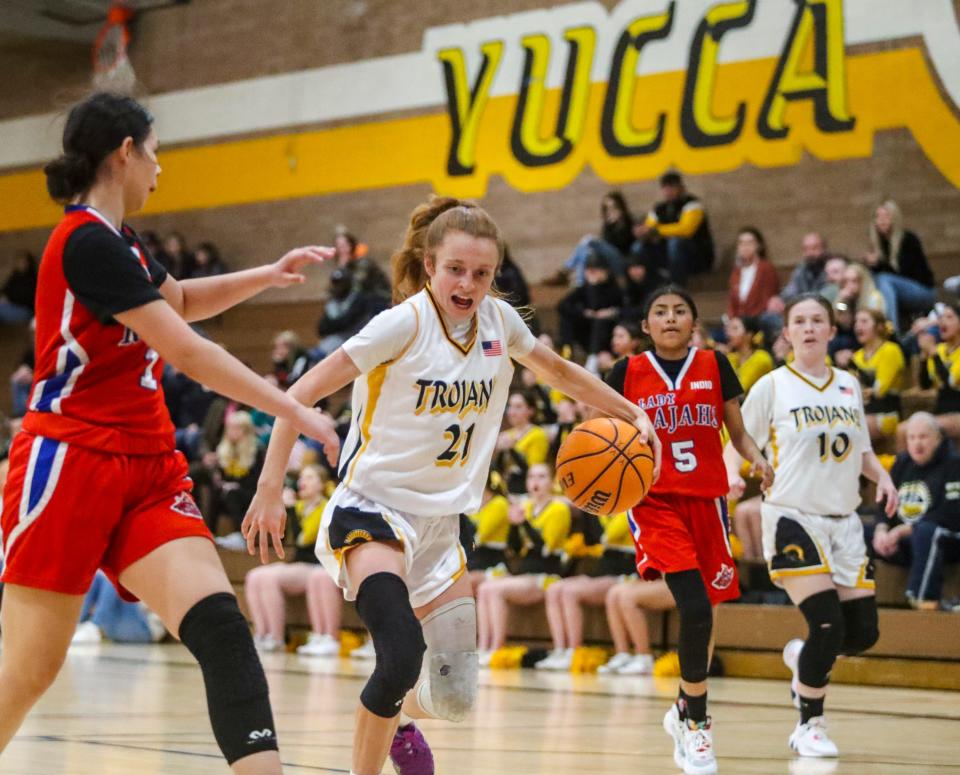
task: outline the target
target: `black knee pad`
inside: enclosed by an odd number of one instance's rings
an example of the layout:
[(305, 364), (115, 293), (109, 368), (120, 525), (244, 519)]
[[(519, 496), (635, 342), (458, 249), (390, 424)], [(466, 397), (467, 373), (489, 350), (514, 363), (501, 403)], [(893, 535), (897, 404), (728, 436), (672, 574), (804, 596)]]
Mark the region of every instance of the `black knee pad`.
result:
[(394, 573), (382, 572), (367, 577), (359, 587), (356, 601), (358, 614), (370, 633), (376, 652), (376, 666), (361, 694), (361, 702), (366, 709), (380, 717), (391, 718), (399, 714), (404, 695), (417, 684), (426, 647), (421, 626), (410, 605), (408, 588), (402, 579)]
[(211, 724), (216, 740), (228, 764), (259, 751), (277, 750), (277, 739), (269, 699), (267, 682), (247, 624), (233, 595), (228, 593), (217, 593), (200, 600), (184, 616), (179, 629), (180, 639), (198, 661), (203, 675)]
[(879, 638), (878, 617), (878, 611), (875, 596), (871, 596), (844, 601), (840, 604), (844, 623), (844, 636), (841, 653), (845, 655), (854, 655), (864, 652), (873, 646)]
[(699, 570), (689, 570), (676, 573), (666, 574), (665, 579), (677, 604), (680, 626), (678, 652), (682, 680), (692, 683), (698, 683), (707, 679), (709, 663), (709, 647), (712, 631), (712, 607)]
[(813, 594), (798, 605), (807, 622), (809, 633), (798, 659), (798, 677), (800, 682), (812, 688), (821, 688), (827, 685), (834, 662), (841, 651), (844, 640), (844, 623), (839, 600), (836, 590), (832, 589)]

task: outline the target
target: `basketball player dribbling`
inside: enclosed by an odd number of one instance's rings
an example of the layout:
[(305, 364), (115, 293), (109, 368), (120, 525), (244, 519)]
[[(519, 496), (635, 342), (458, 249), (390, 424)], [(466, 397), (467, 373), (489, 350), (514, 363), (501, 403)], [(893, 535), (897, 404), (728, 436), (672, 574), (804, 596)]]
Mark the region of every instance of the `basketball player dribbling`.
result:
[[(859, 515), (861, 475), (876, 483), (876, 499), (890, 516), (897, 512), (898, 491), (872, 449), (858, 377), (827, 365), (827, 345), (835, 333), (832, 305), (817, 294), (800, 294), (784, 310), (784, 335), (796, 354), (793, 362), (763, 376), (753, 387), (742, 409), (746, 427), (766, 450), (776, 471), (776, 481), (761, 505), (763, 551), (772, 581), (785, 590), (809, 624), (807, 640), (791, 640), (784, 650), (784, 660), (794, 675), (790, 691), (801, 716), (788, 742), (792, 750), (805, 757), (836, 757), (839, 751), (826, 732), (824, 702), (831, 670), (837, 655), (855, 655), (870, 648), (879, 637), (875, 584)], [(740, 457), (730, 448), (724, 453), (733, 482), (739, 477)]]
[(655, 349), (617, 362), (608, 376), (608, 383), (651, 417), (663, 450), (662, 473), (643, 501), (631, 511), (631, 526), (637, 551), (637, 568), (641, 578), (651, 579), (663, 576), (676, 601), (680, 620), (678, 653), (681, 673), (679, 696), (664, 718), (664, 727), (674, 740), (674, 762), (688, 775), (705, 775), (718, 771), (712, 741), (712, 722), (707, 713), (707, 679), (713, 632), (713, 606), (739, 597), (738, 577), (728, 538), (729, 525), (726, 509), (727, 477), (722, 455), (721, 426), (725, 424), (732, 442), (762, 477), (764, 489), (772, 484), (773, 471), (743, 426), (739, 404), (742, 388), (725, 354), (691, 347), (698, 312), (690, 295), (678, 286), (668, 285), (654, 291), (645, 303), (642, 328), (651, 338)]
[(123, 218), (142, 207), (158, 182), (157, 139), (149, 112), (131, 98), (98, 92), (71, 109), (63, 134), (63, 155), (45, 168), (50, 196), (69, 205), (46, 245), (40, 269), (36, 305), (36, 369), (26, 417), (12, 447), (0, 521), (5, 559), (0, 672), (0, 750), (6, 746), (33, 705), (54, 680), (64, 660), (86, 592), (100, 567), (126, 598), (140, 597), (195, 655), (203, 673), (211, 723), (218, 745), (235, 773), (275, 774), (281, 771), (266, 681), (248, 629), (201, 515), (192, 498), (186, 463), (174, 446), (174, 433), (160, 385), (164, 359), (217, 392), (282, 417), (335, 450), (338, 445), (332, 422), (280, 392), (220, 348), (195, 334), (186, 322), (213, 316), (266, 288), (304, 281), (299, 269), (333, 255), (327, 248), (300, 248), (261, 268), (205, 279), (177, 282), (150, 256)]
[[(477, 511), (505, 409), (515, 359), (532, 370), (544, 381), (601, 412), (635, 424), (658, 455), (658, 444), (646, 413), (575, 364), (565, 361), (533, 337), (514, 308), (489, 293), (503, 254), (503, 238), (490, 216), (476, 205), (451, 198), (435, 198), (413, 211), (403, 247), (393, 256), (395, 307), (382, 313), (294, 385), (289, 393), (309, 405), (353, 381), (352, 405), (356, 416), (341, 454), (338, 486), (325, 511), (317, 544), (319, 558), (356, 607), (376, 646), (376, 667), (361, 694), (356, 720), (351, 771), (357, 775), (378, 775), (388, 755), (400, 775), (428, 775), (434, 772), (432, 754), (412, 718), (464, 719), (476, 698), (478, 665), (475, 603), (460, 542), (458, 513)], [(281, 484), (296, 432), (285, 419), (275, 425), (257, 494), (242, 525), (251, 553), (259, 535), (262, 560), (266, 561), (268, 535), (280, 552), (284, 525)]]

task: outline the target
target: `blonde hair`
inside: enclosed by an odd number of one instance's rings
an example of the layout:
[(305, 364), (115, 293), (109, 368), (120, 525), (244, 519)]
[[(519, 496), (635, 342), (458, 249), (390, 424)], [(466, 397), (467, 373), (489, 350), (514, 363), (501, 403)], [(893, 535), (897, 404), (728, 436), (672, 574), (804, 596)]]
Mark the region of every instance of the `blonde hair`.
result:
[(459, 231), (477, 238), (489, 239), (495, 242), (498, 250), (498, 266), (504, 255), (504, 243), (500, 230), (488, 213), (475, 203), (450, 197), (432, 196), (430, 200), (414, 209), (406, 233), (403, 246), (394, 253), (391, 259), (393, 282), (393, 301), (397, 303), (421, 291), (427, 285), (428, 277), (424, 262), (428, 256), (432, 257), (448, 232)]
[(896, 202), (891, 199), (887, 199), (874, 208), (874, 216), (871, 220), (869, 232), (871, 242), (874, 252), (880, 256), (884, 256), (881, 244), (881, 237), (876, 224), (876, 209), (883, 208), (890, 214), (891, 222), (891, 227), (889, 239), (889, 253), (887, 257), (890, 264), (895, 270), (899, 271), (899, 254), (904, 234), (902, 213)]
[(252, 416), (248, 411), (238, 410), (231, 414), (226, 422), (236, 422), (242, 425), (244, 429), (244, 435), (239, 441), (233, 442), (227, 436), (225, 427), (224, 434), (216, 449), (216, 453), (219, 465), (226, 475), (236, 478), (242, 478), (251, 470), (256, 460), (259, 444), (254, 428)]
[(885, 313), (883, 299), (876, 285), (872, 274), (866, 266), (857, 262), (849, 262), (845, 271), (853, 270), (859, 278), (860, 288), (858, 295), (855, 301), (856, 311), (867, 309), (874, 310)]

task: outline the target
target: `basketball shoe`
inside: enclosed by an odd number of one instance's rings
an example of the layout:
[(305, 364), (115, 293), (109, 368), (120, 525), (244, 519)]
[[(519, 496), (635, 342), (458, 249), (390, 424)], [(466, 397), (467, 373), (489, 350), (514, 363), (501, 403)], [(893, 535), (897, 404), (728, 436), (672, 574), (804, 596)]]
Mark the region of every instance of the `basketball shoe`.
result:
[(628, 652), (620, 652), (611, 656), (609, 660), (598, 668), (598, 673), (603, 674), (616, 674), (633, 659), (633, 655)]
[(534, 667), (538, 670), (563, 671), (569, 671), (572, 664), (574, 651), (571, 647), (566, 649), (556, 649), (550, 652), (547, 657), (535, 663)]
[(792, 676), (790, 690), (792, 703), (798, 710), (800, 707), (800, 700), (798, 690), (798, 661), (800, 653), (804, 645), (804, 641), (800, 639), (791, 639), (785, 646), (783, 650), (783, 660), (785, 665), (791, 670)]
[(825, 719), (822, 715), (810, 719), (806, 724), (799, 722), (789, 738), (790, 748), (802, 757), (838, 757), (838, 749), (835, 743), (827, 736)]
[(397, 775), (434, 775), (435, 771), (432, 753), (426, 740), (415, 724), (411, 723), (398, 727), (391, 745), (389, 756)]
[(704, 724), (698, 724), (680, 718), (679, 710), (675, 702), (664, 717), (663, 726), (674, 742), (674, 762), (687, 775), (716, 775), (717, 765), (712, 742), (712, 721), (708, 718)]

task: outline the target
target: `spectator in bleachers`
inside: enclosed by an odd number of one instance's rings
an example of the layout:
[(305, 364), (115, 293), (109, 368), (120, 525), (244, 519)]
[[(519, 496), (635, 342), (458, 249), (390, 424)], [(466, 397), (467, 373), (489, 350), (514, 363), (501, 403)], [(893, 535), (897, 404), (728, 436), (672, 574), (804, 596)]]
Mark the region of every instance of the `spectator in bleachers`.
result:
[(905, 423), (907, 451), (898, 455), (890, 474), (900, 496), (898, 511), (893, 517), (886, 518), (880, 510), (875, 525), (867, 525), (867, 540), (878, 557), (884, 561), (910, 567), (906, 593), (908, 600), (917, 608), (937, 608), (941, 597), (944, 562), (960, 562), (960, 458), (952, 452), (949, 442), (943, 438), (935, 416), (925, 412), (917, 412)]
[(559, 579), (562, 568), (562, 549), (570, 533), (571, 521), (570, 508), (564, 500), (553, 495), (553, 471), (547, 463), (539, 463), (530, 467), (526, 479), (526, 497), (511, 504), (508, 515), (511, 525), (508, 536), (508, 545), (512, 554), (518, 558), (515, 575), (488, 579), (482, 582), (477, 591), (478, 644), (481, 667), (489, 666), (492, 653), (506, 644), (509, 605), (529, 606), (542, 602), (547, 588)]
[(605, 600), (606, 617), (615, 652), (606, 663), (597, 669), (602, 674), (637, 675), (652, 675), (654, 662), (651, 649), (646, 611), (671, 610), (676, 607), (675, 601), (663, 578), (652, 581), (641, 581), (635, 574), (619, 581), (608, 590)]
[(550, 446), (547, 460), (556, 460), (559, 449), (570, 433), (582, 420), (581, 408), (586, 408), (564, 395), (557, 403), (556, 420), (547, 430), (550, 441)]
[(620, 321), (613, 329), (610, 341), (610, 351), (601, 351), (598, 356), (597, 365), (599, 373), (603, 376), (611, 369), (615, 362), (622, 358), (637, 354), (644, 350), (644, 337), (638, 323), (632, 322)]
[(763, 347), (764, 334), (757, 318), (734, 316), (725, 323), (726, 349), (727, 356), (739, 379), (745, 395), (761, 376), (775, 369), (772, 356)]
[(204, 512), (205, 519), (212, 532), (216, 535), (217, 519), (222, 515), (229, 519), (235, 532), (229, 536), (231, 540), (223, 544), (230, 548), (245, 549), (246, 543), (239, 534), (240, 525), (256, 491), (256, 485), (264, 461), (264, 451), (260, 445), (250, 412), (237, 409), (225, 417), (223, 435), (212, 457), (207, 457), (204, 461), (205, 475), (198, 485), (205, 484), (210, 489), (210, 510)]
[(587, 259), (592, 255), (602, 256), (613, 275), (617, 277), (622, 275), (626, 258), (633, 242), (634, 221), (622, 193), (618, 191), (610, 191), (601, 201), (601, 237), (589, 234), (582, 238), (565, 264), (558, 276), (549, 280), (548, 284), (566, 284), (566, 274), (573, 272), (574, 286), (581, 287), (586, 280)]
[(621, 315), (622, 321), (633, 322), (639, 325), (642, 315), (644, 302), (649, 294), (667, 282), (667, 278), (652, 259), (639, 253), (632, 253), (627, 260), (626, 272), (624, 280), (624, 304)]
[(293, 330), (285, 330), (277, 334), (274, 338), (271, 353), (272, 371), (270, 375), (280, 389), (286, 389), (295, 382), (312, 364), (308, 352), (300, 343), (299, 338)]
[(560, 347), (579, 345), (587, 355), (585, 367), (596, 374), (597, 353), (608, 348), (613, 329), (618, 322), (623, 304), (623, 293), (617, 281), (612, 277), (607, 259), (599, 254), (591, 253), (586, 260), (586, 266), (584, 271), (585, 283), (568, 293), (560, 302), (557, 308), (560, 319)]
[(507, 492), (505, 483), (497, 471), (491, 470), (482, 497), (481, 508), (477, 513), (468, 516), (474, 526), (474, 548), (467, 565), (474, 594), (481, 583), (486, 579), (494, 576), (507, 574), (506, 555), (507, 543), (510, 529), (509, 512), (510, 504), (506, 496)]
[(352, 274), (339, 266), (330, 276), (328, 298), (324, 306), (323, 314), (317, 324), (319, 340), (317, 347), (311, 353), (311, 358), (316, 361), (335, 351), (339, 346), (362, 328), (372, 317), (364, 295), (353, 283)]
[(876, 442), (885, 437), (895, 437), (900, 416), (900, 392), (907, 387), (909, 377), (903, 352), (897, 344), (889, 339), (893, 333), (892, 326), (880, 312), (869, 309), (861, 309), (856, 313), (854, 331), (861, 348), (854, 352), (850, 364), (850, 370), (856, 372), (861, 384), (868, 429), (872, 440)]
[(534, 668), (542, 670), (569, 670), (572, 664), (575, 650), (583, 645), (583, 605), (600, 606), (604, 605), (607, 593), (621, 578), (636, 574), (636, 551), (629, 526), (627, 511), (616, 515), (600, 518), (603, 528), (601, 543), (603, 547), (602, 554), (593, 569), (588, 573), (561, 579), (548, 587), (545, 595), (546, 613), (553, 644), (553, 648), (546, 658), (537, 662)]
[(941, 429), (954, 441), (960, 440), (960, 303), (938, 305), (939, 312), (938, 320), (940, 343), (928, 332), (919, 333), (918, 344), (925, 362), (920, 371), (920, 386), (925, 389), (936, 388), (937, 393), (934, 411)]
[(166, 364), (162, 380), (165, 402), (175, 429), (175, 439), (177, 447), (191, 462), (200, 459), (199, 448), (202, 436), (202, 427), (212, 404), (217, 397), (215, 393), (176, 369), (171, 364)]
[(802, 260), (794, 269), (788, 282), (782, 289), (780, 295), (772, 298), (768, 306), (768, 312), (782, 314), (785, 306), (784, 301), (806, 292), (821, 292), (829, 282), (824, 268), (831, 257), (827, 250), (826, 240), (819, 232), (811, 232), (804, 236), (802, 242)]
[(183, 236), (177, 231), (171, 231), (163, 238), (162, 251), (156, 255), (157, 260), (167, 268), (168, 272), (176, 279), (184, 279), (186, 272), (192, 264), (192, 256), (187, 248), (186, 242)]
[(228, 271), (226, 264), (221, 257), (219, 250), (213, 242), (205, 241), (199, 244), (193, 254), (189, 256), (184, 269), (184, 279), (192, 279), (212, 277), (223, 274)]
[(37, 260), (30, 251), (20, 251), (15, 258), (13, 268), (0, 289), (0, 324), (17, 325), (28, 323), (33, 317), (34, 303), (37, 284)]
[(370, 303), (378, 302), (371, 315), (388, 307), (391, 296), (391, 288), (389, 279), (386, 274), (367, 252), (366, 245), (362, 246), (354, 235), (346, 231), (341, 231), (335, 236), (334, 245), (336, 252), (337, 267), (348, 273), (351, 281), (351, 288)]
[(862, 264), (850, 261), (844, 269), (837, 300), (845, 302), (853, 313), (862, 310), (871, 310), (886, 316), (886, 304), (883, 296), (877, 288), (873, 278), (868, 269)]
[(748, 226), (740, 229), (737, 235), (736, 260), (729, 278), (728, 300), (726, 314), (728, 318), (747, 316), (755, 317), (766, 313), (770, 300), (779, 293), (779, 281), (776, 270), (768, 259), (765, 240), (759, 230)]
[(899, 312), (920, 313), (928, 311), (934, 304), (934, 278), (921, 243), (916, 234), (904, 228), (901, 210), (893, 200), (887, 200), (876, 208), (870, 227), (871, 250), (865, 257), (866, 264), (874, 271), (877, 287), (885, 301), (886, 313), (894, 328), (899, 331)]
[[(26, 413), (33, 376), (35, 361), (35, 352), (32, 345), (22, 355), (10, 377), (12, 412), (12, 417), (21, 417)], [(31, 321), (31, 328), (34, 326), (33, 321)]]
[(537, 407), (535, 399), (528, 391), (515, 391), (509, 397), (505, 414), (506, 420), (509, 427), (501, 432), (498, 437), (494, 461), (495, 467), (502, 475), (507, 484), (508, 491), (513, 494), (521, 494), (525, 492), (526, 482), (529, 470), (532, 466), (546, 462), (550, 445), (548, 435), (544, 429), (533, 422)]
[(521, 269), (512, 258), (509, 247), (505, 245), (503, 257), (498, 268), (494, 284), (496, 288), (509, 303), (516, 308), (523, 308), (530, 306), (530, 297), (529, 288)]
[(71, 640), (71, 644), (100, 643), (104, 637), (115, 643), (138, 643), (142, 644), (159, 642), (168, 634), (161, 620), (140, 602), (130, 602), (122, 599), (114, 586), (103, 572), (98, 570), (83, 602), (78, 625)]
[(709, 271), (714, 263), (714, 243), (708, 219), (702, 203), (698, 198), (687, 192), (682, 178), (677, 172), (667, 172), (659, 179), (662, 199), (649, 211), (644, 222), (634, 228), (634, 235), (637, 241), (632, 248), (636, 253), (656, 259), (649, 264), (660, 266), (666, 270), (672, 283), (683, 285), (688, 275)]
[(854, 351), (860, 347), (854, 332), (854, 306), (842, 300), (838, 299), (833, 305), (834, 313), (835, 334), (828, 344), (828, 357), (835, 366), (844, 369), (848, 368)]
[(296, 649), (299, 654), (307, 656), (337, 656), (339, 652), (339, 633), (343, 600), (341, 592), (319, 563), (314, 551), (322, 516), (327, 500), (324, 494), (325, 476), (319, 466), (305, 466), (298, 476), (296, 495), (289, 487), (284, 489), (284, 501), (295, 537), (295, 551), (291, 562), (277, 562), (252, 568), (245, 577), (244, 590), (254, 627), (254, 640), (259, 650), (270, 652), (283, 649), (285, 641), (285, 597), (305, 595), (311, 630), (306, 644)]
[[(761, 506), (762, 499), (759, 495), (748, 499), (738, 501), (732, 512), (732, 532), (740, 541), (742, 553), (742, 559), (747, 562), (758, 563), (763, 562)], [(733, 497), (741, 497), (742, 489), (737, 493), (733, 493)]]

